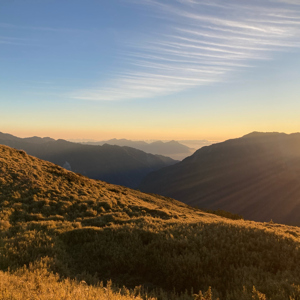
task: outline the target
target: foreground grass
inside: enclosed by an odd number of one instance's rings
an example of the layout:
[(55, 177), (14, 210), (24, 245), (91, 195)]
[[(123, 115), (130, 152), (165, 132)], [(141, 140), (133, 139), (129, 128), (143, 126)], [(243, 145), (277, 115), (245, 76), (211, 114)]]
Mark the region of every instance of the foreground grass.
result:
[[(24, 288), (24, 296), (27, 288), (34, 295), (45, 292), (49, 289), (48, 296), (60, 289), (62, 294), (85, 288), (79, 282), (84, 280), (88, 285), (90, 293), (97, 288), (101, 289), (97, 282), (112, 280), (116, 285), (131, 288), (142, 285), (145, 290), (156, 291), (152, 296), (158, 299), (178, 299), (179, 295), (188, 299), (195, 293), (198, 300), (203, 298), (198, 292), (207, 292), (212, 286), (213, 299), (230, 300), (300, 300), (300, 228), (270, 223), (260, 223), (242, 220), (233, 220), (205, 212), (188, 206), (172, 199), (143, 193), (123, 187), (89, 179), (5, 146), (0, 146), (0, 269), (6, 272), (1, 274), (1, 292), (9, 291), (5, 287), (10, 286), (11, 293), (17, 293)], [(24, 265), (28, 266), (46, 258), (48, 262), (47, 273), (41, 278), (45, 285), (43, 289), (31, 290), (39, 275), (19, 271)], [(52, 273), (59, 274), (60, 278), (70, 278), (60, 281)], [(116, 297), (126, 296), (115, 291)], [(7, 273), (9, 267), (13, 273)], [(28, 297), (19, 299), (36, 299)], [(207, 293), (206, 298), (212, 297)]]
[[(110, 283), (105, 287), (101, 284), (98, 286), (89, 286), (84, 282), (78, 282), (74, 280), (66, 279), (59, 282), (59, 276), (49, 273), (46, 270), (42, 270), (17, 272), (17, 274), (6, 273), (0, 272), (0, 300), (26, 300), (30, 299), (35, 300), (84, 300), (82, 299), (91, 300), (97, 300), (95, 299), (104, 300), (130, 300), (134, 299), (139, 300), (143, 300), (139, 295), (138, 290), (131, 292), (125, 288), (118, 291), (112, 289)], [(150, 300), (156, 300), (153, 298), (146, 298)]]
[(180, 300), (213, 300), (210, 288), (204, 295), (202, 293), (191, 295), (187, 293), (177, 294), (171, 293), (167, 293), (162, 290), (151, 291), (150, 294), (140, 286), (130, 290), (125, 287), (120, 288), (113, 286), (110, 280), (104, 287), (103, 282), (93, 285), (89, 285), (84, 281), (65, 279), (60, 279), (59, 274), (54, 274), (48, 270), (48, 259), (44, 259), (33, 265), (31, 263), (29, 268), (25, 267), (21, 268), (17, 271), (13, 272), (0, 272), (0, 300), (51, 300), (84, 300), (82, 299), (91, 300), (156, 300), (160, 299), (165, 300), (175, 299)]
[[(140, 286), (132, 290), (127, 289), (123, 286), (122, 288), (113, 287), (110, 280), (104, 288), (103, 281), (95, 286), (88, 286), (85, 281), (79, 281), (67, 279), (60, 280), (59, 275), (48, 271), (45, 266), (36, 268), (31, 265), (29, 269), (25, 267), (13, 273), (9, 272), (0, 272), (0, 300), (84, 300), (172, 300), (220, 300), (213, 297), (210, 287), (204, 295), (201, 291), (197, 294), (190, 294), (186, 292), (181, 294), (171, 293), (167, 293), (160, 289), (149, 293)], [(252, 293), (247, 292), (245, 288), (241, 299), (248, 300), (266, 300), (266, 296), (258, 291), (253, 287)]]
[(0, 272), (0, 299), (7, 300), (11, 299), (14, 300), (32, 299), (41, 300), (51, 300), (49, 299), (58, 300), (80, 300), (85, 299), (89, 300), (100, 299), (121, 300), (142, 299), (138, 296), (136, 297), (132, 295), (122, 295), (119, 293), (113, 292), (110, 288), (96, 287), (89, 287), (83, 284), (71, 280), (57, 281), (56, 277), (51, 275), (47, 276), (41, 276), (35, 273), (31, 273), (21, 276), (14, 275)]

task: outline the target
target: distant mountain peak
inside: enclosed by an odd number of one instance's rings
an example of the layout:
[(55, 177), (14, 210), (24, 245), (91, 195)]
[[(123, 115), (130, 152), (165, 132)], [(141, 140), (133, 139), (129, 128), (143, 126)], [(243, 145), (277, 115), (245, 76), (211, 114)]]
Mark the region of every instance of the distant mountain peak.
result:
[(179, 145), (181, 144), (177, 141), (173, 140), (170, 141), (166, 143), (169, 143), (167, 144)]

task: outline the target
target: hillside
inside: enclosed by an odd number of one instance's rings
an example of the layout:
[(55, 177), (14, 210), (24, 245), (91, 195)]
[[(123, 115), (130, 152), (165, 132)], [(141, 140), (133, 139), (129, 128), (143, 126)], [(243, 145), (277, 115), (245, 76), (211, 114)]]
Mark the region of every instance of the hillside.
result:
[[(117, 285), (130, 287), (142, 285), (149, 290), (161, 288), (166, 292), (207, 291), (211, 285), (214, 299), (232, 300), (265, 299), (260, 293), (266, 294), (267, 299), (276, 300), (300, 298), (300, 228), (270, 223), (259, 223), (241, 220), (233, 220), (206, 213), (169, 198), (145, 193), (87, 178), (68, 171), (56, 165), (28, 155), (23, 151), (19, 151), (5, 146), (0, 147), (0, 270), (16, 270), (31, 263), (37, 263), (42, 259), (46, 263), (48, 271), (54, 271), (64, 277), (82, 279), (89, 283), (112, 279)], [(15, 281), (13, 275), (6, 277), (0, 274), (11, 287)], [(29, 282), (36, 282), (33, 274)], [(184, 299), (190, 299), (187, 293)], [(169, 299), (166, 296), (159, 299)], [(211, 299), (208, 295), (205, 299)]]
[(171, 197), (191, 205), (196, 205), (202, 208), (211, 209), (222, 209), (242, 215), (248, 219), (259, 221), (272, 221), (288, 224), (300, 224), (300, 134), (262, 133), (252, 133), (241, 138), (230, 140), (199, 149), (194, 154), (178, 164), (150, 174), (144, 180), (139, 188), (143, 191), (156, 193)]
[(49, 161), (73, 171), (80, 173), (90, 178), (103, 180), (114, 184), (118, 184), (134, 188), (136, 188), (141, 181), (148, 173), (173, 164), (177, 162), (170, 158), (158, 155), (149, 154), (132, 148), (107, 145), (99, 146), (91, 146), (68, 142), (64, 140), (55, 140), (48, 138), (41, 138), (35, 137), (22, 139), (11, 135), (0, 133), (0, 144), (24, 150), (29, 154), (42, 159)]
[(170, 157), (176, 160), (181, 160), (192, 154), (195, 150), (188, 147), (178, 142), (173, 140), (168, 142), (156, 141), (151, 143), (147, 143), (143, 141), (133, 141), (125, 139), (112, 139), (107, 141), (93, 142), (86, 142), (82, 144), (95, 145), (102, 145), (107, 144), (111, 145), (126, 146), (141, 150), (147, 153), (162, 155)]

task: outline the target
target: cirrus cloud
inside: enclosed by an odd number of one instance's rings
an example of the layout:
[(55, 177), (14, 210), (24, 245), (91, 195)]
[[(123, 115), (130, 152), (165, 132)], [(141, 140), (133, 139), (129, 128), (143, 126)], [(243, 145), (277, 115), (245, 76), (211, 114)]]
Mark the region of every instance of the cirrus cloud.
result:
[(299, 1), (289, 0), (269, 0), (254, 1), (252, 5), (245, 1), (245, 5), (233, 0), (225, 1), (178, 0), (174, 1), (150, 0), (138, 1), (136, 5), (143, 5), (156, 16), (164, 21), (160, 32), (148, 32), (147, 37), (140, 41), (127, 42), (127, 50), (121, 53), (122, 58), (135, 68), (121, 71), (115, 72), (112, 79), (93, 88), (77, 90), (70, 95), (72, 98), (90, 100), (104, 100), (111, 101), (153, 97), (167, 95), (200, 86), (226, 81), (239, 70), (257, 65), (257, 61), (272, 59), (277, 51), (290, 51), (300, 46), (299, 40), (300, 34), (300, 11), (293, 8)]

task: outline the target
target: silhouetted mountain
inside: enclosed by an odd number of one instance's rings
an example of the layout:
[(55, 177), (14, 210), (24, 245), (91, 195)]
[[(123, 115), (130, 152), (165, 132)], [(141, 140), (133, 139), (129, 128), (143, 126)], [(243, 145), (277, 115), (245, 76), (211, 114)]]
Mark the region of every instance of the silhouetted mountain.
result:
[(194, 150), (173, 140), (168, 142), (156, 141), (149, 144), (143, 141), (133, 141), (125, 139), (112, 139), (107, 141), (93, 142), (87, 142), (82, 144), (95, 145), (101, 145), (106, 144), (132, 147), (143, 151), (147, 153), (163, 155), (176, 159), (181, 160), (186, 157), (192, 154)]
[(300, 134), (268, 133), (262, 133), (254, 132), (243, 137), (201, 148), (192, 155), (176, 165), (168, 167), (150, 174), (144, 179), (139, 188), (143, 191), (156, 193), (174, 198), (188, 204), (208, 209), (222, 209), (242, 215), (246, 218), (259, 221), (270, 221), (281, 222), (289, 224), (300, 224)]
[(32, 143), (45, 143), (53, 141), (54, 141), (56, 140), (49, 137), (40, 138), (40, 137), (35, 136), (33, 137), (25, 138), (22, 140)]
[(0, 140), (18, 141), (21, 142), (21, 141), (25, 141), (31, 143), (44, 143), (52, 141), (54, 141), (56, 140), (49, 137), (45, 137), (43, 138), (35, 136), (34, 137), (22, 138), (17, 137), (10, 134), (8, 134), (0, 132)]
[(0, 139), (3, 140), (10, 140), (12, 141), (21, 140), (21, 139), (10, 134), (0, 132)]
[(54, 163), (72, 171), (80, 173), (90, 178), (103, 180), (112, 183), (135, 188), (148, 173), (173, 164), (178, 162), (170, 158), (158, 155), (152, 155), (136, 149), (128, 147), (122, 147), (109, 145), (97, 146), (84, 145), (75, 143), (68, 142), (64, 140), (55, 140), (48, 138), (43, 139), (36, 137), (24, 139), (5, 134), (0, 134), (0, 144), (24, 150), (29, 154)]

